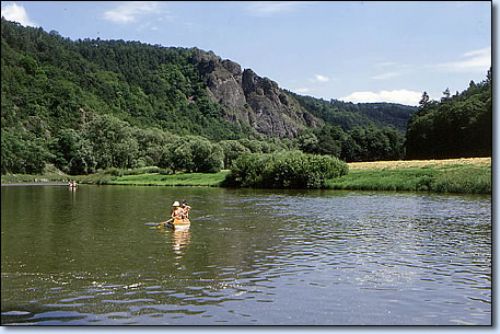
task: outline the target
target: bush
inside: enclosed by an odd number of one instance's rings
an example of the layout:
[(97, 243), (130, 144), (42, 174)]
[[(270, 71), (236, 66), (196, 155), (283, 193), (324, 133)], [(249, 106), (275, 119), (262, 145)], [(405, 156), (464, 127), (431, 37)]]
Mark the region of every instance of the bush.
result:
[(174, 171), (180, 171), (206, 173), (216, 173), (220, 171), (223, 165), (224, 154), (220, 146), (211, 142), (205, 138), (193, 136), (178, 137), (165, 151), (161, 159), (159, 166), (163, 168), (168, 168)]
[(124, 174), (124, 170), (118, 168), (112, 167), (105, 170), (104, 174), (108, 174), (114, 176), (123, 176)]
[(258, 153), (244, 154), (234, 161), (230, 174), (228, 174), (224, 183), (229, 186), (273, 188), (324, 188), (328, 179), (339, 177), (348, 173), (348, 167), (346, 163), (332, 156), (306, 154), (299, 151), (284, 151), (272, 154), (262, 154)]

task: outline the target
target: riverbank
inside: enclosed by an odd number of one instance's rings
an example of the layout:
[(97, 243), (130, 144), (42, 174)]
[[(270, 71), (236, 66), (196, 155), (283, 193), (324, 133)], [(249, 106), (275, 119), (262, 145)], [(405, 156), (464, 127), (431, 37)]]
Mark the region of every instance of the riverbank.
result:
[(229, 172), (229, 170), (224, 170), (217, 173), (181, 173), (164, 175), (159, 173), (149, 173), (133, 175), (127, 175), (115, 176), (107, 174), (95, 174), (84, 176), (79, 176), (76, 178), (77, 182), (87, 184), (99, 184), (122, 185), (137, 185), (160, 186), (208, 186), (215, 187), (219, 186)]
[(326, 186), (330, 189), (363, 190), (406, 191), (424, 191), (440, 193), (460, 193), (491, 194), (491, 158), (465, 158), (463, 159), (431, 160), (396, 161), (349, 163), (349, 174), (336, 179), (329, 180)]
[[(491, 194), (491, 158), (469, 158), (465, 159), (431, 160), (395, 161), (349, 163), (349, 174), (335, 179), (327, 180), (327, 189), (362, 190), (404, 191), (415, 191), (445, 193), (466, 193)], [(90, 175), (72, 176), (54, 173), (43, 175), (2, 175), (1, 184), (31, 183), (42, 184), (52, 182), (66, 182), (71, 179), (83, 184), (138, 185), (173, 186), (206, 186), (219, 187), (230, 170), (224, 170), (217, 173), (190, 173), (162, 174), (161, 172), (145, 173), (138, 174), (130, 171), (126, 173), (98, 173)]]
[(219, 186), (229, 172), (229, 170), (223, 170), (217, 173), (182, 173), (170, 174), (156, 167), (147, 167), (130, 170), (120, 169), (114, 168), (103, 172), (87, 175), (68, 175), (60, 172), (56, 173), (51, 172), (39, 175), (13, 174), (1, 175), (1, 185), (30, 185), (67, 184), (68, 181), (73, 180), (80, 184), (107, 185), (139, 185), (162, 186)]
[(40, 175), (18, 174), (13, 174), (1, 175), (1, 185), (26, 185), (31, 184), (29, 185), (63, 184), (67, 184), (68, 181), (74, 177), (63, 174), (58, 174), (48, 173)]

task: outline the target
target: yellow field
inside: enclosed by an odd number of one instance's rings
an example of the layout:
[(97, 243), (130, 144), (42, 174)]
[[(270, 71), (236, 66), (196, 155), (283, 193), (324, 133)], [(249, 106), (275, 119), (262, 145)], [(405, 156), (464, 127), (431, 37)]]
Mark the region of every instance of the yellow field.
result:
[(448, 165), (491, 165), (491, 157), (486, 157), (484, 158), (463, 158), (457, 159), (435, 160), (420, 160), (398, 161), (389, 161), (367, 162), (363, 162), (349, 163), (349, 170), (362, 170), (385, 169), (399, 169), (403, 168), (426, 167), (436, 167)]

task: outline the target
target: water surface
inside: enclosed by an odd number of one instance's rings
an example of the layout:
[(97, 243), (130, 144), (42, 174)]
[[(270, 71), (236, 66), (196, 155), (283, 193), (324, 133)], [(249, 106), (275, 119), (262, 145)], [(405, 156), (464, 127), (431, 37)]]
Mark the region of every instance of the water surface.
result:
[[(434, 325), (491, 324), (491, 197), (328, 191), (278, 191), (183, 187), (81, 186), (74, 192), (65, 187), (39, 186), (35, 187), (1, 187), (2, 324), (120, 325), (124, 324), (159, 325), (275, 325)], [(172, 201), (187, 199), (193, 208), (189, 232), (175, 232), (155, 229), (154, 223), (167, 219)]]

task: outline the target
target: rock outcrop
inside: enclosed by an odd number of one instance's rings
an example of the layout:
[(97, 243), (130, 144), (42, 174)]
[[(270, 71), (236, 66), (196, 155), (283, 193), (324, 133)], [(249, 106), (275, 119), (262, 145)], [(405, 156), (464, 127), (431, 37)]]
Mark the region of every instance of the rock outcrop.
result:
[(204, 78), (210, 98), (223, 107), (225, 118), (230, 121), (248, 125), (260, 133), (267, 135), (290, 138), (296, 136), (300, 130), (306, 127), (316, 127), (321, 121), (302, 108), (296, 100), (279, 87), (277, 83), (267, 78), (260, 77), (250, 69), (242, 70), (240, 65), (230, 60), (223, 60), (211, 52), (197, 51), (192, 61), (196, 63), (200, 76)]

